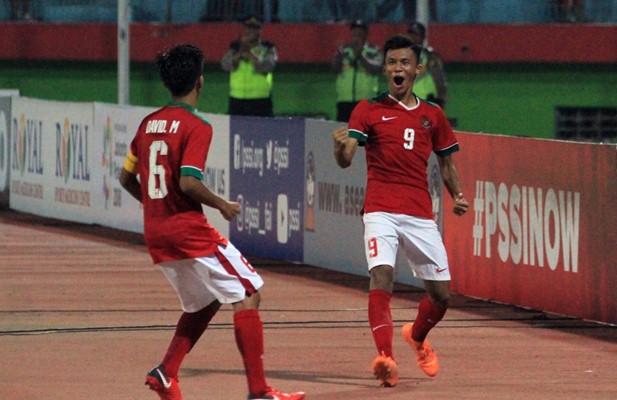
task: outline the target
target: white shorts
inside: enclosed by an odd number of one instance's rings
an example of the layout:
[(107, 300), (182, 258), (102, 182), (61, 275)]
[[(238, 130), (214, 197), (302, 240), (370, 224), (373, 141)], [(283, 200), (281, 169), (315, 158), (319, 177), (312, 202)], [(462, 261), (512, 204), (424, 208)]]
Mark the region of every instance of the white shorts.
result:
[(451, 279), (448, 267), (448, 260), (444, 245), (437, 226), (434, 220), (414, 217), (402, 214), (396, 214), (384, 212), (371, 212), (363, 216), (364, 227), (365, 252), (369, 271), (373, 268), (380, 265), (387, 265), (395, 267), (399, 242), (402, 247), (414, 276), (424, 280), (447, 281)]
[(217, 252), (209, 256), (192, 259), (187, 259), (160, 263), (159, 266), (177, 293), (184, 311), (192, 313), (200, 310), (216, 300), (222, 303), (234, 303), (244, 300), (248, 294), (254, 293), (263, 286), (263, 280), (250, 264), (232, 244), (228, 243), (226, 247), (219, 245)]

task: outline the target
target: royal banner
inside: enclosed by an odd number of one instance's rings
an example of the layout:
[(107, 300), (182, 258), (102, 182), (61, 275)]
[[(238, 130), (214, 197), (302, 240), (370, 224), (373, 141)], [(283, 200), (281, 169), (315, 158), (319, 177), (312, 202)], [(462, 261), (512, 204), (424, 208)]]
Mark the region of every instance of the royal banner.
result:
[(451, 264), (452, 287), (455, 292), (476, 297), (604, 322), (617, 323), (617, 272), (614, 247), (617, 242), (617, 214), (613, 206), (617, 193), (617, 150), (614, 145), (593, 144), (463, 133), (457, 133), (462, 150), (453, 156), (463, 182), (463, 190), (470, 204), (469, 213), (459, 218), (449, 211), (453, 205), (450, 199), (445, 200), (445, 240)]
[(93, 108), (91, 103), (75, 103), (57, 102), (24, 98), (12, 98), (11, 128), (10, 207), (14, 209), (44, 216), (79, 222), (90, 223), (96, 219), (96, 210), (93, 206), (92, 179), (94, 160)]

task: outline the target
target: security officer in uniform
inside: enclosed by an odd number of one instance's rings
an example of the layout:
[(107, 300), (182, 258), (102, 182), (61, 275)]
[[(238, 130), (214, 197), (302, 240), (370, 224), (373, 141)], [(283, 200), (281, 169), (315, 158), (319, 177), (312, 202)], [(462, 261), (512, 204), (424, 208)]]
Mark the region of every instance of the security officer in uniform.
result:
[(273, 81), (273, 73), (278, 57), (275, 45), (271, 42), (261, 38), (262, 22), (257, 16), (251, 16), (243, 21), (243, 33), (240, 39), (231, 42), (230, 47), (223, 57), (221, 63), (222, 69), (230, 73), (230, 90), (228, 114), (233, 115), (241, 115), (273, 117), (272, 93)]
[(367, 42), (368, 34), (368, 24), (360, 20), (356, 20), (350, 25), (351, 33), (351, 43), (347, 44), (340, 43), (332, 61), (332, 68), (336, 74), (337, 110), (337, 121), (347, 122), (353, 109), (360, 100), (375, 97), (378, 93), (379, 76), (383, 67), (382, 62), (383, 58), (379, 48)]
[(417, 76), (414, 85), (413, 90), (416, 95), (422, 99), (435, 103), (444, 108), (447, 100), (447, 92), (448, 88), (442, 60), (435, 50), (431, 47), (425, 45), (426, 29), (424, 25), (415, 21), (409, 24), (407, 32), (410, 38), (414, 43), (423, 47), (420, 59), (420, 64), (424, 66), (421, 72)]

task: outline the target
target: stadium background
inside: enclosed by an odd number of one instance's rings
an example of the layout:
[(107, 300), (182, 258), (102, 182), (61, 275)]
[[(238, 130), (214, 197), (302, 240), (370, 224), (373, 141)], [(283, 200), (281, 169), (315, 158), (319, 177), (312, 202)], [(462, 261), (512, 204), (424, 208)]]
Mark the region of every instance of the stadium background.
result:
[[(492, 232), (488, 222), (482, 228), (487, 240), (476, 237), (473, 216), (459, 224), (446, 214), (447, 244), (456, 265), (471, 266), (456, 277), (457, 292), (476, 291), (479, 298), (498, 299), (490, 303), (455, 294), (451, 310), (432, 336), (445, 368), (437, 380), (421, 378), (410, 357), (401, 357), (402, 376), (397, 390), (378, 393), (392, 400), (412, 397), (472, 399), (613, 399), (615, 394), (615, 282), (614, 253), (616, 213), (612, 213), (617, 179), (617, 155), (613, 146), (459, 133), (464, 149), (460, 159), (475, 214), (490, 214), (500, 227)], [(7, 400), (63, 398), (69, 389), (73, 398), (144, 399), (143, 372), (159, 358), (177, 318), (176, 299), (162, 276), (154, 271), (139, 235), (72, 221), (83, 210), (66, 206), (62, 220), (0, 210), (0, 266), (4, 277), (0, 286), (0, 372), (8, 379), (0, 388), (0, 397)], [(537, 1), (437, 1), (448, 20), (430, 25), (431, 40), (445, 57), (453, 94), (447, 110), (460, 130), (551, 138), (555, 133), (555, 106), (615, 107), (616, 1), (585, 1), (590, 20), (585, 24), (556, 24)], [(366, 280), (362, 255), (357, 249), (359, 226), (338, 251), (355, 260), (322, 261), (328, 252), (309, 252), (311, 266), (337, 262), (355, 268), (355, 276), (299, 264), (250, 257), (268, 283), (262, 310), (265, 321), (269, 377), (277, 388), (307, 390), (310, 398), (373, 399), (377, 390), (368, 370), (371, 342), (366, 330)], [(0, 98), (0, 114), (19, 131), (23, 120), (42, 122), (45, 146), (53, 146), (47, 123), (61, 121), (79, 122), (92, 102), (116, 103), (114, 0), (52, 0), (31, 2), (37, 22), (0, 22), (0, 88), (18, 88), (25, 98), (14, 111), (11, 98)], [(228, 81), (217, 65), (218, 54), (236, 34), (238, 25), (223, 21), (192, 25), (195, 14), (173, 12), (187, 19), (168, 25), (163, 15), (155, 25), (136, 19), (132, 39), (131, 104), (158, 106), (168, 98), (148, 63), (157, 49), (178, 40), (198, 38), (213, 48), (205, 75), (211, 89), (199, 106), (216, 125), (216, 132), (237, 132), (249, 139), (254, 122), (224, 117)], [(580, 251), (576, 274), (572, 259), (544, 266), (515, 264), (511, 253), (501, 262), (502, 219), (495, 207), (504, 187), (511, 195), (518, 189), (564, 200), (547, 210), (557, 228), (558, 213), (572, 214), (571, 202), (580, 200)], [(329, 43), (347, 36), (347, 25), (316, 22), (298, 25), (299, 12), (287, 23), (267, 25), (275, 37), (281, 37), (282, 60), (277, 73), (276, 111), (278, 115), (332, 116), (333, 78), (327, 66), (330, 51), (285, 42), (278, 29), (314, 42), (325, 36)], [(228, 396), (234, 389), (241, 399), (245, 385), (231, 335), (228, 310), (215, 319), (207, 336), (223, 354), (212, 354), (202, 342), (187, 360), (182, 377), (186, 398)], [(304, 232), (310, 246), (325, 249), (336, 240), (337, 229), (358, 227), (358, 219), (327, 197), (320, 199), (313, 233)], [(306, 123), (305, 150), (329, 148), (329, 121), (283, 119), (294, 134)], [(318, 198), (324, 188), (342, 188), (362, 181), (362, 170), (346, 174), (317, 161)], [(402, 284), (396, 288), (393, 304), (394, 323), (398, 328), (416, 307), (422, 291)], [(122, 108), (131, 119), (114, 110), (111, 124), (82, 123), (96, 132), (132, 126), (146, 109)], [(61, 192), (78, 187), (100, 202), (100, 189), (52, 176), (43, 179)], [(540, 310), (555, 306), (569, 315), (592, 309), (591, 319), (613, 322), (601, 325)], [(102, 178), (99, 136), (90, 143), (92, 174)], [(391, 23), (375, 28), (376, 43), (391, 32), (405, 29), (393, 15)], [(219, 155), (212, 176), (217, 185), (220, 172), (231, 172)], [(290, 158), (294, 171), (310, 170), (307, 159)], [(260, 131), (273, 135), (277, 120), (258, 123)], [(131, 129), (113, 130), (114, 143), (122, 143)], [(36, 181), (33, 177), (12, 169), (11, 180)], [(498, 304), (503, 297), (509, 305), (534, 300), (532, 309)], [(7, 20), (8, 1), (0, 1), (0, 19)], [(1, 183), (8, 178), (7, 164), (0, 162)], [(0, 208), (8, 203), (8, 191), (0, 190)], [(173, 1), (193, 10), (197, 1)], [(394, 343), (401, 355), (406, 348), (399, 338)], [(8, 154), (0, 145), (1, 161), (8, 162)], [(554, 258), (554, 239), (545, 249)], [(303, 1), (280, 1), (283, 5), (308, 3)], [(261, 185), (250, 176), (244, 184)], [(28, 161), (42, 161), (27, 152)], [(106, 208), (98, 217), (111, 218)]]
[[(493, 0), (437, 0), (435, 9), (440, 20), (429, 22), (429, 41), (443, 57), (450, 86), (447, 113), (459, 130), (547, 138), (556, 137), (556, 107), (595, 108), (614, 108), (617, 103), (617, 0), (588, 0), (584, 2), (585, 22), (565, 23), (555, 16), (561, 1)], [(117, 2), (104, 0), (56, 1), (30, 1), (34, 21), (9, 22), (8, 1), (0, 2), (0, 29), (4, 44), (0, 48), (0, 88), (19, 88), (23, 96), (55, 100), (117, 102), (116, 32)], [(230, 41), (236, 38), (242, 28), (232, 21), (250, 12), (269, 13), (270, 1), (244, 1), (235, 9), (228, 9), (231, 2), (158, 0), (144, 1), (132, 1), (130, 102), (134, 105), (155, 106), (166, 100), (166, 93), (151, 65), (154, 56), (162, 47), (181, 42), (193, 42), (204, 48), (208, 61), (206, 75), (208, 94), (200, 99), (199, 110), (210, 113), (225, 113), (227, 106), (228, 79), (218, 63)], [(266, 23), (263, 36), (277, 43), (280, 59), (275, 76), (274, 111), (277, 116), (301, 116), (333, 119), (335, 112), (334, 77), (328, 66), (337, 41), (349, 39), (346, 23), (330, 23), (325, 1), (279, 1), (279, 23)], [(368, 40), (381, 45), (388, 35), (405, 31), (401, 6), (394, 9), (379, 21), (374, 20), (378, 1), (351, 1), (356, 7), (353, 15), (373, 22)], [(203, 22), (210, 4), (217, 4), (209, 21)]]

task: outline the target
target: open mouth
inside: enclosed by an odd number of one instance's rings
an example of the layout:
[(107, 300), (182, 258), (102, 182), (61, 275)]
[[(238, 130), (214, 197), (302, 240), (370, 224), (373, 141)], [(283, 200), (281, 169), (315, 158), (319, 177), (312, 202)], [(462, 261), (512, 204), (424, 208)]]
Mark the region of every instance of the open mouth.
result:
[(397, 85), (401, 85), (404, 81), (404, 77), (400, 76), (395, 76), (393, 79), (394, 83)]

